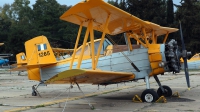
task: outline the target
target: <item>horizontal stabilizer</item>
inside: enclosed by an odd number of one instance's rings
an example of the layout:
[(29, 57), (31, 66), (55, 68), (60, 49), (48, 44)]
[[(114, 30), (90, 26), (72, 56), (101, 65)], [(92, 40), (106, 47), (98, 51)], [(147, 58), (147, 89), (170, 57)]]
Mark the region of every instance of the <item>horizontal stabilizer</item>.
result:
[[(17, 66), (16, 68), (11, 69), (11, 71), (26, 71), (27, 69), (27, 65), (19, 65), (21, 66)], [(14, 66), (13, 64), (12, 66)]]

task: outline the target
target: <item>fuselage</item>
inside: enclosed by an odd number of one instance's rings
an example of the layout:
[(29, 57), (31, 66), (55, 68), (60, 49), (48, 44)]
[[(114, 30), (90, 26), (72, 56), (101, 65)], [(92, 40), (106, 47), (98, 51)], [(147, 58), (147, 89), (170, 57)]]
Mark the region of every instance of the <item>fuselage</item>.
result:
[[(151, 61), (149, 59), (153, 53), (148, 53), (150, 52), (148, 48), (146, 48), (141, 45), (136, 45), (135, 49), (131, 51), (128, 50), (124, 51), (119, 51), (125, 49), (126, 45), (122, 45), (120, 48), (120, 44), (118, 47), (113, 45), (107, 40), (104, 41), (108, 41), (109, 44), (103, 47), (101, 52), (102, 52), (101, 56), (98, 61), (97, 68), (95, 68), (103, 71), (124, 72), (129, 72), (135, 74), (135, 79), (141, 79), (149, 75), (154, 76), (152, 75), (157, 75), (166, 71), (169, 71), (168, 67), (163, 67), (157, 68), (153, 67), (155, 63), (159, 65), (159, 62), (166, 62), (165, 53), (165, 45), (163, 44), (159, 44), (159, 48), (158, 51), (160, 51), (155, 53), (161, 55), (161, 60), (155, 60), (155, 59)], [(62, 60), (59, 60), (56, 64), (45, 66), (41, 68), (41, 81), (45, 81), (49, 79), (59, 73), (67, 70), (70, 68), (71, 56), (67, 58)], [(80, 69), (92, 69), (92, 61), (90, 53), (91, 49), (90, 48), (90, 44), (87, 44), (87, 49), (84, 54)], [(76, 57), (72, 67), (72, 69), (76, 69), (77, 67), (77, 61), (79, 56), (78, 56), (76, 52)], [(140, 72), (136, 71), (131, 65), (130, 60), (139, 68)], [(157, 69), (163, 69), (160, 73)], [(97, 45), (100, 40), (95, 42)], [(78, 51), (78, 53), (81, 48), (81, 46)]]

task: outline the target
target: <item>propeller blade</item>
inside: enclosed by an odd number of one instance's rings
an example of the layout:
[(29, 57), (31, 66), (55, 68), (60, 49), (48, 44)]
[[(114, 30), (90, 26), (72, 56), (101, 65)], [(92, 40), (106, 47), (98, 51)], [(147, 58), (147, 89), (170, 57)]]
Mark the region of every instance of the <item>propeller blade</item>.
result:
[(179, 21), (180, 25), (180, 32), (182, 45), (182, 49), (183, 53), (185, 53), (183, 57), (184, 63), (184, 68), (186, 80), (188, 88), (190, 89), (190, 82), (188, 69), (187, 58), (187, 54), (184, 42), (182, 31), (181, 21)]
[(187, 60), (188, 59), (184, 58), (184, 67), (185, 75), (187, 83), (188, 88), (190, 88), (190, 82), (188, 68)]

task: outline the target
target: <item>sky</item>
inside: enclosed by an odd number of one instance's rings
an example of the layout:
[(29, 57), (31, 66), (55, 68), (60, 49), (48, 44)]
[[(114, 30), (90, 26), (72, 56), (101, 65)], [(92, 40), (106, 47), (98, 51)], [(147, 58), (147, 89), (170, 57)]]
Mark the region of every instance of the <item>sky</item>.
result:
[[(56, 0), (59, 4), (63, 5), (64, 4), (68, 6), (70, 5), (74, 5), (82, 0)], [(0, 0), (0, 6), (2, 6), (6, 3), (11, 4), (15, 1), (13, 0)], [(35, 4), (35, 1), (37, 0), (30, 0), (30, 4)], [(108, 0), (106, 0), (106, 1), (107, 1)]]
[[(57, 0), (58, 3), (62, 5), (68, 5), (66, 6), (73, 5), (74, 5), (79, 2), (83, 0)], [(7, 4), (11, 4), (15, 1), (13, 0), (0, 0), (0, 6), (2, 6), (7, 3)], [(182, 0), (173, 0), (174, 4), (180, 4), (178, 3)], [(35, 1), (37, 0), (30, 0), (30, 4), (35, 4)], [(106, 2), (109, 0), (105, 0)]]

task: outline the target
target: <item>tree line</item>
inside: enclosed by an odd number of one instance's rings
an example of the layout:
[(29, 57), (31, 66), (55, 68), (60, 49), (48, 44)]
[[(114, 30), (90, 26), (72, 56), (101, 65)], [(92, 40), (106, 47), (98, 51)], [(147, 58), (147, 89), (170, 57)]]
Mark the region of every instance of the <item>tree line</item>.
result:
[[(60, 20), (59, 17), (72, 6), (68, 5), (66, 0), (66, 5), (60, 4), (55, 0), (36, 0), (36, 3), (30, 6), (30, 0), (16, 0), (10, 5), (5, 3), (0, 9), (0, 42), (4, 42), (5, 45), (0, 47), (1, 53), (13, 53), (14, 55), (20, 52), (24, 52), (24, 42), (32, 38), (37, 36), (44, 35), (49, 39), (50, 43), (53, 47), (69, 48), (73, 48), (76, 38), (79, 27), (77, 25)], [(181, 21), (183, 29), (183, 34), (187, 50), (192, 51), (193, 54), (200, 52), (200, 47), (197, 46), (200, 44), (199, 38), (200, 32), (200, 2), (197, 0), (181, 0), (180, 6), (173, 3), (173, 0), (108, 0), (108, 4), (109, 3), (125, 11), (130, 13), (139, 18), (143, 20), (153, 22), (163, 26), (179, 28), (179, 21)], [(180, 38), (180, 32), (175, 33), (170, 35), (168, 40), (173, 38), (178, 41), (179, 45), (181, 45)], [(113, 38), (114, 41), (118, 43), (124, 43), (121, 39), (117, 38)], [(81, 35), (81, 41), (83, 40), (85, 28)], [(100, 33), (96, 32), (94, 37), (100, 37)], [(177, 9), (174, 12), (174, 7)], [(116, 36), (121, 36), (120, 34)], [(15, 59), (15, 57), (12, 58)]]

